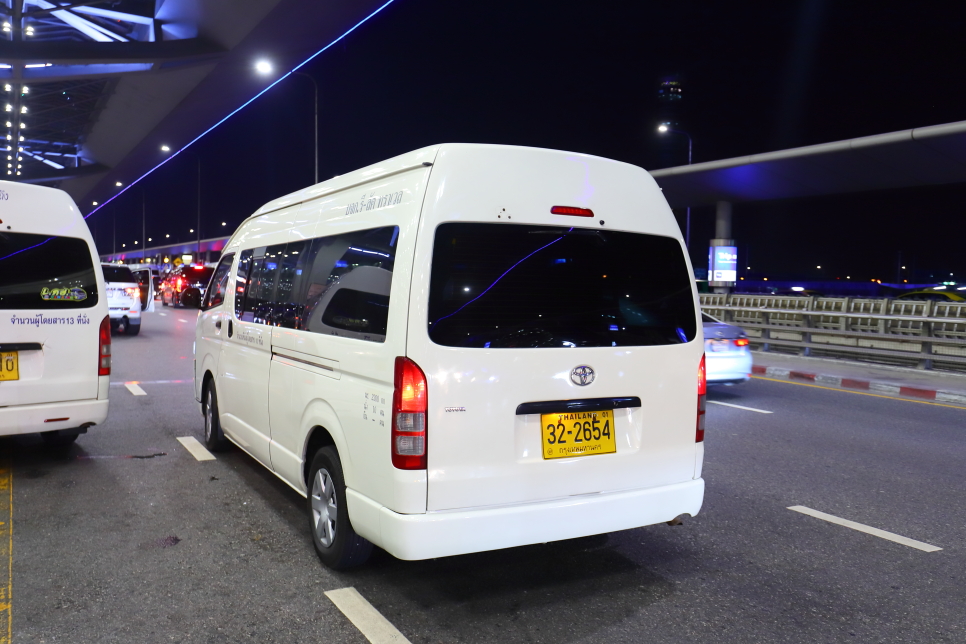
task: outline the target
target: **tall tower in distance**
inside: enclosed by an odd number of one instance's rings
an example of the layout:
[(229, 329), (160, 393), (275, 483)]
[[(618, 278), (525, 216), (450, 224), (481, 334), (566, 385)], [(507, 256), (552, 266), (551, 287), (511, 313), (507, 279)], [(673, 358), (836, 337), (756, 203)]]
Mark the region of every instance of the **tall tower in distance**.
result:
[[(657, 91), (658, 111), (658, 123), (653, 124), (654, 129), (659, 125), (664, 124), (673, 129), (684, 129), (681, 124), (683, 96), (683, 80), (679, 74), (671, 74), (663, 77), (659, 80)], [(686, 163), (687, 159), (686, 150), (687, 140), (680, 136), (664, 136), (659, 138), (658, 147), (659, 151), (658, 156), (659, 167), (669, 167)], [(684, 150), (683, 157), (681, 150)]]

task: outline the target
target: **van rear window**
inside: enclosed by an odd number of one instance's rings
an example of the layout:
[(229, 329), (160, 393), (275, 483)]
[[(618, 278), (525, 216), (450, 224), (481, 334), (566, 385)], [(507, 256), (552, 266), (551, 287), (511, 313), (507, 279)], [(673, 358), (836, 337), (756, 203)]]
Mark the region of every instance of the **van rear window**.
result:
[(138, 281), (134, 276), (133, 272), (128, 268), (124, 266), (110, 265), (102, 265), (105, 283), (137, 283)]
[(10, 232), (0, 232), (0, 310), (50, 310), (94, 307), (98, 301), (96, 275), (90, 249), (85, 239)]
[(688, 342), (695, 338), (697, 329), (691, 278), (680, 242), (670, 237), (586, 228), (477, 223), (446, 223), (436, 229), (430, 288), (428, 331), (432, 341), (443, 346), (493, 348), (594, 347), (664, 345)]

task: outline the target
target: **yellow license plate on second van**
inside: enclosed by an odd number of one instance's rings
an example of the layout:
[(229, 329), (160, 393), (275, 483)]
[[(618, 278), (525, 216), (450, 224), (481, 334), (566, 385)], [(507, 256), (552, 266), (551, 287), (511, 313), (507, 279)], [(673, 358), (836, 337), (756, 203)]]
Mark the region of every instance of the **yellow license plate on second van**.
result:
[(616, 444), (614, 418), (613, 410), (541, 414), (542, 438), (542, 451), (544, 459), (568, 458), (596, 454), (616, 453)]
[(0, 352), (0, 381), (6, 381), (19, 380), (19, 367), (18, 352)]

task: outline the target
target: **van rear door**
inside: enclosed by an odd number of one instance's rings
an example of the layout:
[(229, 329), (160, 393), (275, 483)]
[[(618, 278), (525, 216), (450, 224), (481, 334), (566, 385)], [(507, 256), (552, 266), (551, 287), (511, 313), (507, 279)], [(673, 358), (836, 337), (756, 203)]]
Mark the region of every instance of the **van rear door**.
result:
[(86, 240), (78, 238), (0, 231), (0, 366), (4, 370), (0, 379), (0, 407), (89, 399), (98, 397), (98, 331), (101, 320), (91, 316), (99, 298), (97, 274), (91, 248)]
[(659, 486), (689, 481), (694, 477), (697, 375), (701, 354), (691, 275), (680, 240), (670, 236), (601, 229), (597, 222), (570, 218), (566, 225), (458, 222), (442, 223), (435, 229), (427, 304), (428, 319), (411, 319), (408, 354), (424, 371), (428, 381), (427, 443), (429, 511), (504, 505)]

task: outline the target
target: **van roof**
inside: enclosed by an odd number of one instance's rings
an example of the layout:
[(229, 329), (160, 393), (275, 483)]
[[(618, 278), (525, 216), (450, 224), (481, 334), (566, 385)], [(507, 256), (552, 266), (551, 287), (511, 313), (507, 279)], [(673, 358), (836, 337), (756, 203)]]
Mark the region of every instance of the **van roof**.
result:
[[(90, 233), (81, 213), (67, 193), (58, 189), (8, 181), (0, 181), (0, 220), (4, 220), (4, 226), (12, 226), (11, 232), (35, 233), (88, 238)], [(11, 213), (9, 218), (3, 215), (7, 210)]]
[(447, 143), (433, 145), (400, 155), (305, 188), (268, 202), (251, 215), (246, 221), (259, 216), (373, 181), (391, 175), (424, 166), (432, 165), (443, 148), (450, 149), (456, 148), (470, 150), (474, 148), (487, 149), (502, 148), (508, 150), (539, 150), (543, 152), (564, 154), (597, 159), (610, 163), (628, 165), (620, 161), (586, 154), (531, 147), (488, 144)]
[(437, 153), (442, 146), (435, 145), (397, 156), (305, 188), (268, 202), (256, 211), (249, 219), (356, 186), (387, 176), (418, 167), (432, 165)]

